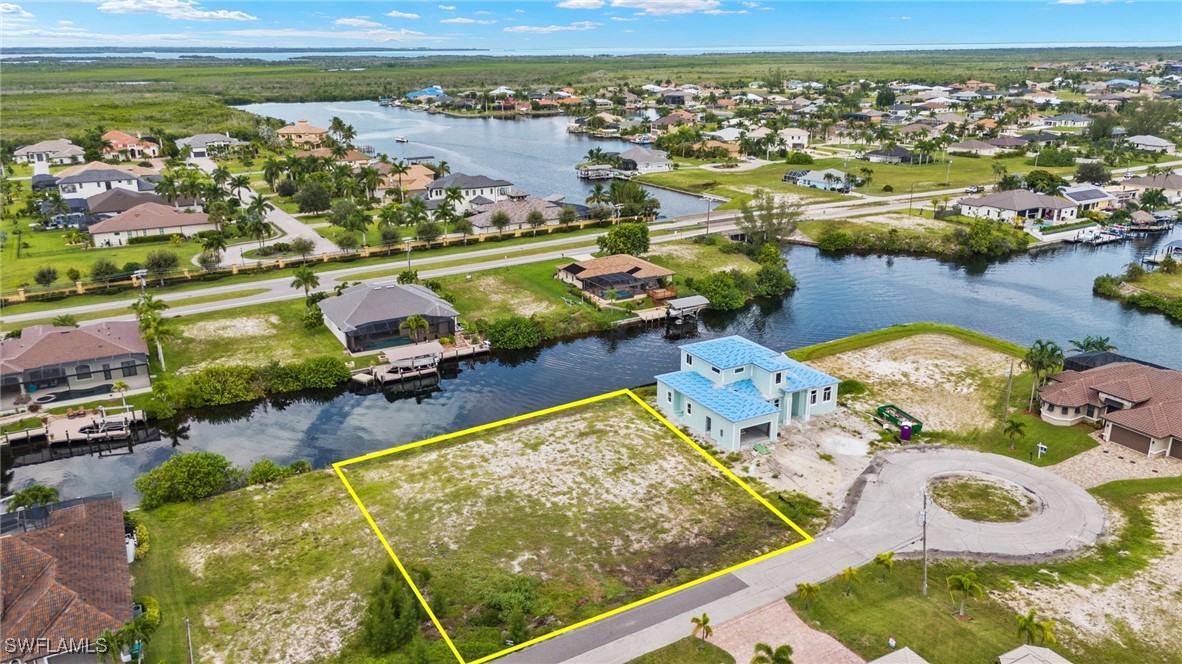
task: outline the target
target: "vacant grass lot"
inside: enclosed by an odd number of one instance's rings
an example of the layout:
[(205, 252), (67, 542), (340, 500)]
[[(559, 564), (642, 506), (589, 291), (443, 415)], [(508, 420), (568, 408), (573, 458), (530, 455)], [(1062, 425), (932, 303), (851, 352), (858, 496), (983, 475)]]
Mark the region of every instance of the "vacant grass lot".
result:
[(774, 164), (754, 169), (730, 173), (699, 169), (686, 169), (650, 174), (638, 177), (637, 181), (655, 184), (697, 194), (709, 194), (732, 199), (719, 209), (737, 209), (742, 202), (750, 200), (756, 189), (762, 189), (779, 194), (789, 194), (797, 196), (804, 202), (846, 200), (850, 197), (833, 192), (787, 184), (782, 181), (783, 175), (790, 170), (800, 167), (783, 164)]
[[(1026, 566), (937, 561), (929, 569), (930, 591), (928, 598), (920, 595), (922, 568), (920, 561), (899, 562), (884, 582), (873, 564), (860, 569), (861, 584), (854, 586), (850, 597), (844, 597), (845, 583), (837, 578), (822, 584), (821, 593), (808, 610), (796, 595), (787, 599), (804, 620), (829, 633), (864, 658), (871, 659), (888, 654), (887, 638), (895, 637), (900, 646), (908, 646), (930, 662), (991, 662), (1000, 654), (1022, 644), (1016, 629), (1015, 609), (996, 598), (995, 594), (1012, 588), (1071, 583), (1108, 585), (1141, 573), (1163, 551), (1145, 507), (1150, 494), (1182, 495), (1182, 478), (1157, 478), (1153, 479), (1115, 482), (1089, 490), (1121, 512), (1125, 521), (1114, 541), (1096, 546), (1089, 555), (1072, 560), (1047, 562)], [(1059, 623), (1054, 631), (1060, 643), (1050, 646), (1072, 661), (1141, 664), (1165, 664), (1176, 661), (1176, 653), (1165, 650), (1124, 624), (1119, 642), (1111, 639), (1085, 641), (1077, 637), (1072, 625)], [(971, 568), (978, 573), (978, 580), (988, 592), (984, 599), (969, 599), (965, 611), (972, 619), (966, 623), (955, 618), (956, 601), (947, 594), (945, 578)], [(1154, 631), (1159, 627), (1148, 623), (1142, 629)], [(1032, 605), (1040, 614), (1045, 619), (1042, 607)]]
[(1168, 274), (1160, 270), (1156, 270), (1146, 274), (1143, 278), (1135, 282), (1134, 286), (1165, 297), (1177, 298), (1182, 296), (1182, 271), (1177, 271), (1172, 274)]
[(962, 477), (943, 477), (932, 480), (929, 486), (933, 500), (938, 505), (948, 511), (964, 519), (983, 522), (1018, 522), (1030, 516), (1035, 501), (1027, 495), (1008, 490), (997, 483), (989, 480), (960, 476)]
[(626, 664), (735, 664), (735, 659), (729, 653), (714, 645), (693, 637), (686, 637), (669, 645), (631, 660)]
[(628, 396), (622, 395), (482, 432), (344, 466), (343, 473), (404, 565), (431, 572), (426, 593), (450, 637), (467, 660), (502, 650), (507, 616), (518, 607), (525, 612), (531, 638), (537, 637), (802, 540), (798, 534)]

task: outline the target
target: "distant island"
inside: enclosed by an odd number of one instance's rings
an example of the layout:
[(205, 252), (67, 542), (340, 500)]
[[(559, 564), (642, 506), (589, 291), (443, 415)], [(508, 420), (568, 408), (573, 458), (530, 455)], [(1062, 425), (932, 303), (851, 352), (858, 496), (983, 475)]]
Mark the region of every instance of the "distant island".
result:
[(163, 53), (289, 53), (296, 52), (319, 53), (390, 52), (478, 52), (491, 50), (484, 48), (443, 48), (421, 47), (286, 47), (157, 47), (153, 46), (133, 47), (99, 46), (95, 47), (21, 47), (10, 51), (10, 55), (33, 55), (55, 53), (142, 53), (146, 52)]

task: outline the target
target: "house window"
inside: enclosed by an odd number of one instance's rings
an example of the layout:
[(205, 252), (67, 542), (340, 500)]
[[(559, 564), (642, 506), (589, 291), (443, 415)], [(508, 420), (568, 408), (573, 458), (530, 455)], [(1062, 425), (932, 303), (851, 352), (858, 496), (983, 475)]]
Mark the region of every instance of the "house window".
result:
[(692, 414), (692, 403), (687, 402), (686, 405), (686, 413), (688, 414)]
[(781, 400), (777, 398), (773, 400), (773, 405), (777, 408), (779, 408), (781, 404)]
[(816, 404), (817, 400), (817, 391), (815, 390), (811, 390), (810, 393), (810, 405)]
[(121, 361), (122, 377), (129, 377), (134, 376), (138, 373), (135, 361), (128, 360), (128, 361)]
[(830, 401), (832, 396), (832, 387), (825, 387), (823, 391), (823, 401)]
[(1075, 413), (1077, 415), (1081, 413), (1081, 408), (1079, 407), (1075, 407), (1074, 411), (1074, 415)]
[(102, 368), (103, 376), (103, 380), (112, 380), (112, 372), (110, 364), (104, 364)]
[(783, 380), (783, 378), (782, 373), (778, 373), (774, 374), (774, 383), (777, 384), (781, 384)]
[(76, 378), (80, 380), (85, 380), (90, 379), (92, 374), (91, 369), (89, 365), (78, 365), (76, 368)]
[(745, 371), (745, 367), (740, 367), (735, 369), (734, 368), (734, 373), (737, 374), (741, 374)]
[(1052, 404), (1048, 403), (1047, 405), (1046, 403), (1046, 409), (1048, 413), (1052, 413), (1054, 409), (1054, 407)]
[(1094, 406), (1090, 405), (1088, 405), (1086, 409), (1086, 413), (1087, 417), (1094, 417), (1095, 415), (1095, 410)]
[(692, 365), (693, 363), (693, 356), (687, 353), (685, 357), (686, 364), (688, 365)]
[(666, 393), (668, 403), (672, 403), (673, 401), (673, 394), (671, 390)]
[(719, 374), (721, 374), (721, 370), (717, 367), (711, 367), (711, 369), (714, 373)]
[(1063, 415), (1067, 415), (1068, 413), (1068, 408), (1066, 407), (1061, 407), (1061, 414)]

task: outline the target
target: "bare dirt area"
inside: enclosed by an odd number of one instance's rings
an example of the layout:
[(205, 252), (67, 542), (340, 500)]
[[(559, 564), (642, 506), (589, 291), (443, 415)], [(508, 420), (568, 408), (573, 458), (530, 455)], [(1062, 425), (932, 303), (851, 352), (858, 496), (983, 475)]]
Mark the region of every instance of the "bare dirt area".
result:
[(1047, 468), (1051, 471), (1086, 488), (1094, 487), (1113, 481), (1125, 479), (1141, 479), (1166, 476), (1182, 476), (1182, 460), (1169, 457), (1148, 458), (1143, 454), (1115, 443), (1105, 442), (1098, 435), (1093, 435), (1100, 445)]
[(868, 393), (849, 399), (852, 406), (869, 410), (890, 402), (923, 421), (925, 430), (963, 432), (988, 428), (995, 417), (992, 408), (998, 384), (1006, 376), (1011, 360), (1010, 356), (940, 334), (922, 334), (810, 361), (811, 365), (836, 377), (861, 381), (868, 387)]
[(1161, 556), (1131, 578), (1108, 585), (1081, 586), (1077, 584), (1025, 587), (995, 594), (1018, 613), (1034, 607), (1070, 633), (1072, 637), (1089, 643), (1110, 639), (1118, 641), (1130, 634), (1167, 652), (1182, 652), (1182, 566), (1182, 501), (1169, 495), (1152, 496), (1149, 507), (1157, 539), (1164, 548)]
[(784, 203), (788, 204), (803, 203), (821, 199), (821, 197), (811, 197), (793, 193), (779, 193), (770, 191), (765, 188), (746, 185), (734, 186), (730, 188), (744, 193), (753, 194), (762, 191), (769, 193), (777, 203)]
[(469, 286), (484, 294), (494, 305), (502, 305), (507, 307), (517, 314), (528, 317), (537, 314), (549, 312), (554, 308), (553, 304), (536, 297), (522, 290), (509, 287), (501, 278), (494, 276), (482, 276), (472, 281)]
[(646, 256), (669, 256), (686, 259), (695, 259), (699, 256), (696, 246), (688, 244), (675, 242), (664, 242), (652, 245)]
[(712, 642), (732, 655), (738, 663), (750, 661), (757, 643), (766, 643), (774, 648), (783, 644), (789, 644), (793, 650), (792, 661), (796, 664), (862, 664), (863, 660), (831, 636), (810, 627), (800, 619), (786, 602), (780, 600), (723, 623), (715, 629)]
[(844, 219), (852, 223), (880, 226), (884, 225), (902, 230), (929, 231), (946, 232), (955, 226), (944, 221), (909, 215), (908, 214), (881, 214), (849, 217)]
[(817, 500), (832, 508), (841, 506), (850, 487), (870, 462), (875, 444), (880, 440), (876, 427), (858, 415), (840, 406), (835, 412), (811, 418), (807, 423), (792, 425), (782, 430), (780, 440), (771, 447), (771, 460), (748, 450), (743, 469), (775, 489), (799, 492)]
[(272, 332), (280, 322), (278, 317), (273, 315), (263, 316), (245, 316), (222, 320), (201, 322), (185, 326), (183, 332), (184, 336), (195, 340), (228, 339), (263, 336)]

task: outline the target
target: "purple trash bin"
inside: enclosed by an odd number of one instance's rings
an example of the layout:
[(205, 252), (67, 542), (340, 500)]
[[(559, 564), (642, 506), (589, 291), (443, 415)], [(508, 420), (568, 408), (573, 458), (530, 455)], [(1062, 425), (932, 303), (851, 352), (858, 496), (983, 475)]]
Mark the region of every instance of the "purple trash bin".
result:
[(912, 428), (910, 424), (905, 424), (901, 426), (901, 441), (910, 441), (912, 433)]

